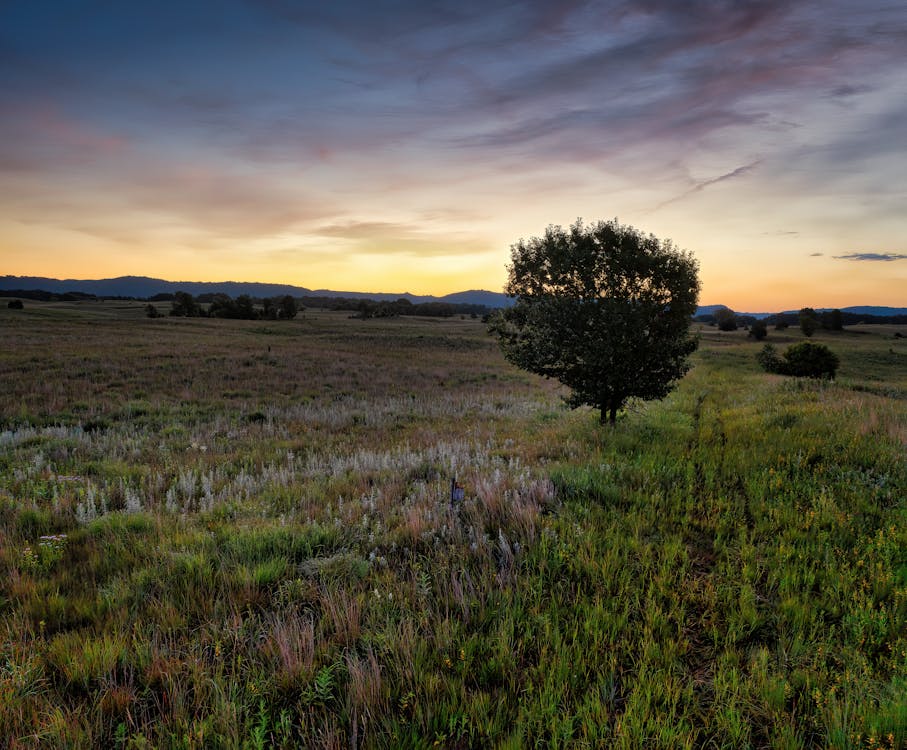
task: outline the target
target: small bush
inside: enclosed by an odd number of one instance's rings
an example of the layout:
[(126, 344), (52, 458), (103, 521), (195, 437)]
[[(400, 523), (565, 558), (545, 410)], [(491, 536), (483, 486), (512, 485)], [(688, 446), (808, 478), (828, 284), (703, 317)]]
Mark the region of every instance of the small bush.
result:
[(783, 354), (783, 358), (779, 358), (771, 345), (765, 345), (757, 356), (757, 359), (765, 371), (799, 377), (826, 378), (834, 378), (839, 362), (839, 358), (824, 345), (807, 342), (803, 342), (788, 348)]
[(778, 356), (774, 347), (770, 344), (766, 344), (763, 348), (757, 355), (757, 360), (762, 368), (767, 372), (776, 373), (780, 373), (783, 365), (783, 361)]
[(758, 341), (765, 339), (768, 334), (767, 326), (764, 320), (755, 320), (751, 326), (748, 335)]

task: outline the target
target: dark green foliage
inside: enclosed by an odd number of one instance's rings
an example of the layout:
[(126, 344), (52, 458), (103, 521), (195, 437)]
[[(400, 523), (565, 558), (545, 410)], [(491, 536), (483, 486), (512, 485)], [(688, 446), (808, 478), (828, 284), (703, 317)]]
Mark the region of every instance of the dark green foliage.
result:
[(726, 331), (732, 331), (738, 328), (736, 316), (734, 312), (728, 308), (719, 308), (714, 312), (714, 317), (719, 330)]
[(242, 319), (253, 320), (258, 318), (258, 313), (250, 296), (248, 295), (239, 295), (235, 301), (236, 317)]
[(18, 309), (20, 310), (24, 308), (24, 305), (21, 299), (15, 299), (8, 302), (7, 307), (9, 309)]
[(767, 326), (764, 320), (756, 320), (751, 324), (748, 336), (760, 341), (766, 338), (768, 334)]
[(820, 323), (819, 319), (814, 309), (808, 307), (799, 310), (799, 323), (801, 330), (806, 337), (811, 337), (819, 327)]
[(766, 344), (763, 348), (757, 355), (757, 360), (762, 368), (767, 372), (780, 374), (783, 366), (783, 362), (778, 356), (774, 346), (770, 344)]
[(778, 357), (773, 346), (767, 344), (757, 356), (759, 363), (767, 372), (800, 377), (825, 378), (833, 378), (839, 365), (839, 358), (824, 345), (808, 342), (802, 342), (788, 348), (784, 353), (782, 359)]
[(175, 293), (170, 312), (170, 316), (181, 317), (199, 317), (203, 315), (203, 311), (192, 295), (186, 292), (179, 291)]
[(263, 307), (261, 313), (261, 318), (268, 320), (276, 320), (278, 317), (278, 309), (274, 298), (265, 298), (263, 301)]
[[(381, 301), (377, 302), (370, 300), (363, 299), (358, 302), (358, 316), (363, 319), (374, 318), (385, 318), (396, 317), (402, 315), (411, 315), (415, 313), (416, 307), (408, 300), (404, 298), (400, 298), (395, 301)], [(454, 314), (454, 310), (441, 313), (444, 316), (450, 316)], [(426, 311), (425, 314), (434, 314)], [(423, 304), (417, 307), (425, 307)]]
[(839, 365), (838, 357), (824, 345), (807, 342), (803, 342), (788, 348), (783, 355), (786, 361), (787, 374), (803, 377), (812, 377), (819, 378), (824, 377), (833, 378)]
[(297, 316), (299, 309), (296, 301), (291, 295), (285, 295), (277, 300), (278, 317), (282, 319), (292, 319)]
[(154, 319), (162, 316), (154, 304), (148, 303), (145, 308), (145, 313), (148, 318)]
[(839, 331), (843, 330), (843, 315), (840, 309), (832, 309), (834, 310), (823, 312), (821, 315), (821, 323), (823, 328), (828, 330)]
[(514, 244), (506, 292), (517, 300), (514, 306), (503, 311), (491, 321), (491, 329), (499, 338), (505, 357), (517, 366), (537, 374), (558, 379), (573, 391), (567, 402), (572, 406), (587, 404), (601, 409), (601, 421), (615, 422), (617, 410), (630, 398), (662, 399), (689, 368), (687, 358), (696, 348), (698, 341), (689, 334), (689, 322), (696, 309), (699, 289), (698, 265), (691, 255), (664, 241), (613, 220), (585, 227), (580, 220), (568, 229), (551, 225), (543, 236)]
[(208, 311), (209, 316), (221, 318), (233, 318), (237, 317), (235, 313), (235, 306), (232, 299), (227, 294), (214, 294), (211, 300)]
[(248, 295), (241, 295), (234, 300), (227, 294), (218, 293), (210, 296), (209, 316), (220, 318), (254, 320), (259, 319), (274, 320), (283, 319), (288, 320), (296, 317), (299, 309), (295, 300), (290, 294), (282, 297), (264, 298), (261, 311), (255, 305), (255, 301)]

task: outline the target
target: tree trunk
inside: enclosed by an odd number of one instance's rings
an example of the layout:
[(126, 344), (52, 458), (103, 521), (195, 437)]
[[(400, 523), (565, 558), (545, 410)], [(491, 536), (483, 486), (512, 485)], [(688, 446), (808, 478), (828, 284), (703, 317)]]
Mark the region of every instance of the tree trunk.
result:
[(602, 402), (600, 406), (600, 424), (603, 425), (607, 422), (613, 426), (616, 422), (617, 411), (620, 405), (618, 399), (610, 399), (606, 402)]

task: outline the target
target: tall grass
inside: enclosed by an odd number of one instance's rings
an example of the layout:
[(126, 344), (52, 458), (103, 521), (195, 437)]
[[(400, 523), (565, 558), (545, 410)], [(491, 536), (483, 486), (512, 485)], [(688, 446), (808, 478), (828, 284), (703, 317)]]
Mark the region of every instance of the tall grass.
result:
[[(359, 321), (312, 311), (278, 329), (261, 322), (145, 319), (137, 307), (33, 305), (17, 317), (0, 313), (10, 344), (0, 352), (0, 744), (10, 747), (776, 747), (895, 748), (907, 746), (907, 407), (907, 346), (887, 329), (821, 336), (843, 361), (837, 383), (802, 382), (761, 373), (754, 357), (759, 347), (740, 334), (704, 330), (694, 370), (665, 402), (634, 405), (614, 430), (599, 427), (595, 413), (562, 410), (557, 386), (510, 369), (480, 325), (471, 321)], [(450, 501), (452, 478), (466, 490), (463, 501)]]

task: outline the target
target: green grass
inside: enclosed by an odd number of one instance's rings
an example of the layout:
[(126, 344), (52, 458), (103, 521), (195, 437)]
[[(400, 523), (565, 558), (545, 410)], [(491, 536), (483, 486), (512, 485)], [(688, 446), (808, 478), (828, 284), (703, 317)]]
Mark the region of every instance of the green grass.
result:
[[(632, 405), (614, 430), (600, 427), (595, 412), (563, 410), (558, 386), (510, 368), (478, 322), (467, 320), (358, 320), (315, 310), (287, 323), (143, 318), (141, 304), (28, 304), (23, 311), (0, 309), (5, 345), (0, 351), (0, 747), (451, 747), (904, 748), (907, 736), (907, 342), (883, 326), (815, 335), (842, 359), (837, 382), (798, 381), (761, 372), (754, 358), (762, 344), (704, 327), (694, 369), (666, 401)], [(803, 339), (798, 331), (769, 331), (778, 348)], [(466, 489), (466, 500), (453, 508), (448, 501), (452, 476)]]

